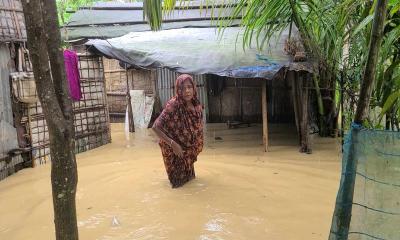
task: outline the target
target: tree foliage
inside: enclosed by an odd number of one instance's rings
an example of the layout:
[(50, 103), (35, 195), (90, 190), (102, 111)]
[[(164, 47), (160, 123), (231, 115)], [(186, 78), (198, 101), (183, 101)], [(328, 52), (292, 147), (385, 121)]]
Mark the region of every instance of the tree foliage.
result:
[(91, 6), (94, 2), (99, 2), (95, 0), (56, 0), (59, 19), (60, 26), (61, 25), (63, 25), (68, 22), (68, 21), (71, 16), (72, 12), (78, 10), (79, 7), (87, 6)]

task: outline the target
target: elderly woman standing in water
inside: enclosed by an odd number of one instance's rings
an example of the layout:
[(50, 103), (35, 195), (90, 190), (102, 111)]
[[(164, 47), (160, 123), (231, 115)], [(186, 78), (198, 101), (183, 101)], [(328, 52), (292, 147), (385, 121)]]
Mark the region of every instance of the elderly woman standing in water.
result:
[(194, 164), (197, 160), (198, 154), (202, 151), (203, 145), (203, 110), (197, 96), (196, 86), (191, 76), (187, 74), (182, 74), (176, 80), (175, 89), (176, 95), (168, 101), (164, 109), (153, 125), (153, 129), (160, 139), (159, 143), (164, 161), (164, 163), (169, 180), (173, 188), (179, 187), (191, 180), (195, 178)]

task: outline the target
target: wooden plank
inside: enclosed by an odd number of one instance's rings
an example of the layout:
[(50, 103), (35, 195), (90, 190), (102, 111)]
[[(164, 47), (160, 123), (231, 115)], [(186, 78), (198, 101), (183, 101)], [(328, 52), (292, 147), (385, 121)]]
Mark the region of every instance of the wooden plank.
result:
[(104, 73), (117, 73), (124, 72), (127, 70), (123, 69), (115, 69), (113, 70), (104, 70)]
[(119, 92), (115, 91), (116, 92), (113, 91), (105, 93), (108, 95), (106, 96), (126, 96), (127, 93), (125, 92), (121, 92), (117, 91)]
[(268, 150), (268, 124), (267, 105), (267, 93), (266, 84), (266, 80), (262, 80), (262, 107), (263, 125), (263, 137), (264, 151), (267, 152)]

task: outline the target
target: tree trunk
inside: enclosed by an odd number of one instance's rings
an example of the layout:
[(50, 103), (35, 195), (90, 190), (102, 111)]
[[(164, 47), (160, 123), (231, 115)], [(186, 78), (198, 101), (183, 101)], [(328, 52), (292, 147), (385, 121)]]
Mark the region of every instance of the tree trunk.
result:
[(379, 50), (383, 34), (385, 15), (386, 17), (387, 0), (379, 0), (376, 7), (371, 37), (368, 57), (366, 66), (363, 78), (359, 99), (357, 106), (354, 122), (358, 124), (362, 124), (362, 123), (367, 117), (369, 107), (370, 99), (375, 79), (376, 71), (376, 66), (379, 55)]
[[(128, 114), (128, 118), (129, 132), (133, 133), (134, 132), (135, 132), (134, 122), (133, 113), (131, 98), (130, 91), (129, 80), (128, 75), (127, 76), (126, 74), (126, 83), (127, 91), (126, 96), (127, 102)], [(125, 68), (126, 73), (127, 75), (128, 73), (127, 70), (126, 66)], [(133, 85), (133, 81), (132, 79), (132, 83)]]
[(58, 9), (54, 0), (41, 0), (43, 18), (45, 35), (46, 39), (48, 53), (51, 67), (51, 71), (53, 78), (53, 82), (57, 98), (63, 111), (64, 116), (69, 122), (71, 128), (73, 128), (73, 124), (72, 103), (70, 98), (68, 85), (67, 85), (65, 69), (63, 54), (63, 50), (61, 47), (61, 35), (59, 29), (58, 18), (56, 9)]
[[(337, 232), (334, 239), (343, 240), (348, 239), (348, 235), (350, 227), (355, 182), (355, 178), (357, 167), (357, 159), (354, 155), (355, 148), (353, 143), (357, 142), (357, 137), (360, 127), (353, 127), (351, 133), (351, 137), (348, 156), (348, 160), (342, 178), (343, 183), (340, 187), (336, 202), (333, 221), (332, 225), (337, 227)], [(370, 46), (369, 53), (365, 70), (356, 112), (354, 122), (359, 125), (366, 119), (369, 106), (371, 93), (375, 79), (376, 66), (383, 33), (383, 29), (386, 12), (387, 0), (378, 0), (375, 11), (373, 26), (371, 34)]]
[(299, 139), (299, 144), (300, 148), (299, 151), (303, 153), (311, 153), (312, 151), (310, 147), (309, 137), (308, 108), (308, 89), (309, 85), (308, 82), (311, 81), (310, 74), (292, 71), (288, 71), (288, 78), (292, 85), (292, 94), (296, 125)]
[[(51, 176), (56, 237), (57, 240), (78, 240), (78, 233), (76, 215), (75, 198), (77, 182), (77, 169), (74, 151), (74, 135), (72, 121), (72, 108), (67, 89), (65, 76), (63, 59), (61, 54), (60, 39), (60, 35), (57, 24), (56, 11), (54, 2), (46, 0), (42, 5), (40, 0), (23, 0), (23, 6), (26, 22), (28, 41), (28, 47), (30, 51), (37, 90), (48, 128), (50, 141), (51, 163)], [(51, 69), (49, 63), (49, 59), (51, 64)]]

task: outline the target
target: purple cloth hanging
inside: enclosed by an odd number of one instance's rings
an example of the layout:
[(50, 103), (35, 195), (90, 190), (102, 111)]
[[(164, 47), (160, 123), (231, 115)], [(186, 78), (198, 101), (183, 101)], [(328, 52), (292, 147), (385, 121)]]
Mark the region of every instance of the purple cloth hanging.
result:
[(73, 101), (79, 101), (82, 97), (82, 95), (80, 85), (80, 78), (78, 66), (78, 57), (75, 51), (73, 51), (66, 49), (68, 50), (64, 50), (64, 58), (66, 74), (69, 85), (70, 95)]

